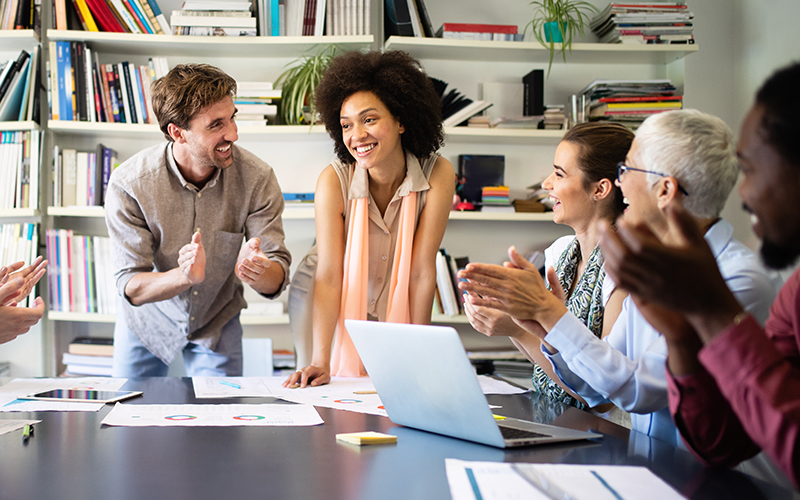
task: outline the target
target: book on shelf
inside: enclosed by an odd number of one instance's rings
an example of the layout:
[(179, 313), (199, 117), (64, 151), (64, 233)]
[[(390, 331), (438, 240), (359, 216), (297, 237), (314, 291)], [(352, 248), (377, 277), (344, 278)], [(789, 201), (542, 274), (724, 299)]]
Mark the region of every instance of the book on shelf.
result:
[(523, 37), (519, 34), (517, 25), (504, 25), (472, 23), (443, 23), (435, 33), (436, 37), (448, 39), (511, 41), (522, 41)]
[(504, 175), (505, 157), (501, 155), (459, 155), (458, 162), (459, 183), (457, 191), (462, 200), (477, 203), (482, 202), (482, 191), (485, 186), (504, 186)]
[(76, 376), (96, 376), (111, 377), (113, 369), (111, 365), (89, 364), (67, 363), (62, 358), (62, 362), (65, 363), (65, 374)]
[(113, 337), (77, 337), (72, 340), (68, 346), (68, 352), (74, 355), (103, 356), (113, 356)]
[(384, 29), (386, 37), (393, 36), (415, 36), (414, 29), (412, 23), (411, 14), (409, 10), (408, 0), (384, 0)]
[(8, 131), (0, 133), (0, 198), (0, 209), (37, 209), (39, 205), (40, 177), (40, 154), (41, 132), (37, 131)]
[(54, 165), (53, 192), (61, 195), (53, 197), (53, 206), (75, 207), (100, 206), (104, 205), (106, 191), (111, 173), (119, 164), (118, 155), (116, 151), (99, 143), (96, 150), (91, 152), (80, 152), (74, 149), (55, 146), (53, 151)]
[(66, 365), (70, 364), (83, 365), (87, 365), (103, 367), (111, 367), (113, 358), (112, 356), (102, 355), (94, 355), (76, 354), (68, 352), (62, 353), (62, 363)]
[[(21, 261), (25, 262), (26, 266), (31, 264), (38, 257), (38, 225), (35, 223), (6, 223), (0, 225), (0, 262), (7, 263), (13, 263)], [(27, 307), (33, 303), (34, 298), (38, 295), (37, 290), (39, 285), (36, 286), (27, 297), (18, 301), (19, 305), (23, 307)]]
[(46, 234), (46, 247), (47, 257), (53, 268), (48, 273), (48, 288), (50, 292), (50, 310), (54, 311), (87, 313), (116, 314), (116, 286), (111, 265), (111, 245), (108, 237), (74, 235), (73, 230), (59, 229), (47, 229)]
[(453, 286), (450, 268), (446, 252), (442, 249), (436, 254), (436, 260), (435, 264), (436, 270), (436, 286), (444, 314), (450, 316), (455, 316), (459, 314), (459, 299), (456, 295), (456, 291)]

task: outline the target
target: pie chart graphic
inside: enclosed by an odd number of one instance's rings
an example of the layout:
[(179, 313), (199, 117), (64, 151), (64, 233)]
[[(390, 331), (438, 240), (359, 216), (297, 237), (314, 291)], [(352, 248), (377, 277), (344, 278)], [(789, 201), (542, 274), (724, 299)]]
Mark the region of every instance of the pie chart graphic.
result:
[(234, 416), (233, 419), (243, 421), (254, 421), (261, 420), (265, 419), (265, 417), (260, 415), (240, 415), (238, 416)]
[(363, 402), (361, 400), (344, 398), (342, 399), (334, 400), (335, 403), (346, 404), (352, 404), (359, 403)]
[(189, 415), (172, 415), (164, 417), (166, 420), (177, 421), (184, 421), (197, 419), (197, 416)]

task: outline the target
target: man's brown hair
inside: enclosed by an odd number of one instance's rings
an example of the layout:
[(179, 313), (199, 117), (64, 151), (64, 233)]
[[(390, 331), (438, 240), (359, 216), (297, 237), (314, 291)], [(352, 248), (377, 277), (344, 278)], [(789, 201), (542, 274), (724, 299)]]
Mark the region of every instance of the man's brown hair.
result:
[(203, 109), (219, 102), (227, 96), (236, 96), (236, 83), (234, 79), (216, 67), (206, 64), (182, 64), (174, 67), (168, 74), (154, 82), (151, 87), (153, 110), (158, 120), (159, 126), (167, 139), (173, 141), (167, 130), (170, 123), (184, 130), (189, 129), (191, 120)]

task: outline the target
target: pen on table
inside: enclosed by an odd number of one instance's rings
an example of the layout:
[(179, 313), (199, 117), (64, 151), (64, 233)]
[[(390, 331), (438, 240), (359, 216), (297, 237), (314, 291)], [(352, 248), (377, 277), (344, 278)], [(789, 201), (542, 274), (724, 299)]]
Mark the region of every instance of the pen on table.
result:
[(27, 442), (29, 438), (33, 435), (34, 431), (34, 427), (30, 424), (26, 424), (23, 429), (23, 442)]
[(225, 380), (220, 380), (219, 383), (223, 385), (224, 385), (238, 389), (241, 389), (241, 386), (232, 382)]
[(361, 390), (357, 391), (353, 391), (353, 394), (360, 395), (373, 394), (377, 394), (377, 391), (373, 390)]

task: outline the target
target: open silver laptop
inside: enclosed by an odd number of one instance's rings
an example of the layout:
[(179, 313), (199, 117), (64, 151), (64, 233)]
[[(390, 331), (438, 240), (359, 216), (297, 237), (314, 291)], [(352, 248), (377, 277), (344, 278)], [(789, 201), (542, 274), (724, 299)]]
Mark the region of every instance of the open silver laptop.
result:
[(380, 397), (391, 420), (398, 424), (502, 448), (596, 438), (602, 435), (510, 418), (499, 421), (494, 418), (457, 332), (449, 327), (414, 325), (346, 320), (345, 325)]

